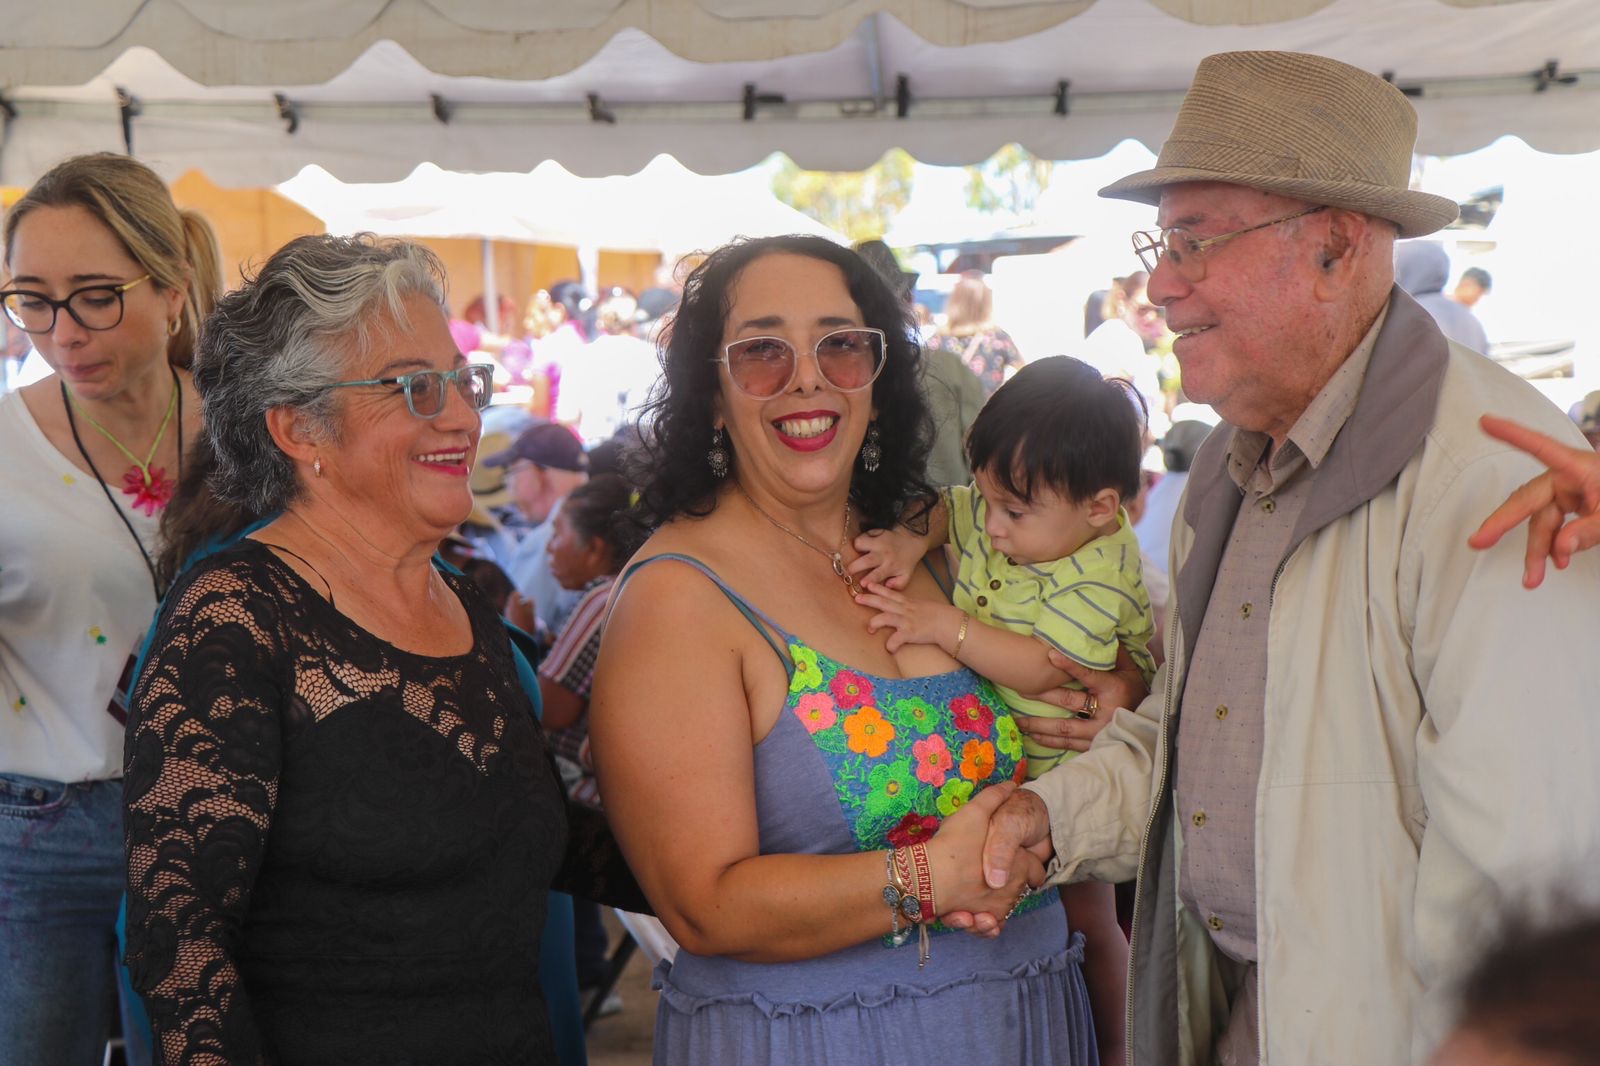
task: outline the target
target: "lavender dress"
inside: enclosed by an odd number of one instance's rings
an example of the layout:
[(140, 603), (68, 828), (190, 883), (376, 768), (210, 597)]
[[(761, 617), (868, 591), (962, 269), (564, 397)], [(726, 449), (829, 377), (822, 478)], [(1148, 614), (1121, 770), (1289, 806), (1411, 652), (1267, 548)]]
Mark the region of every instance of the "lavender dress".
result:
[[(811, 960), (772, 964), (680, 953), (657, 968), (655, 985), (661, 992), (653, 1051), (658, 1066), (734, 1063), (761, 1066), (967, 1062), (1096, 1066), (1092, 1015), (1081, 971), (1083, 936), (1069, 931), (1055, 889), (1028, 899), (996, 940), (935, 928), (928, 965), (918, 970), (916, 938), (895, 949), (885, 937)], [(742, 599), (706, 566), (684, 555), (664, 554), (637, 563), (636, 567), (672, 558), (696, 567), (712, 579), (773, 646), (791, 677), (789, 697), (778, 723), (754, 751), (761, 853), (841, 854), (882, 849), (925, 839), (978, 788), (1020, 775), (1022, 754), (1019, 731), (990, 685), (966, 669), (922, 678), (883, 678), (855, 671), (818, 653)]]

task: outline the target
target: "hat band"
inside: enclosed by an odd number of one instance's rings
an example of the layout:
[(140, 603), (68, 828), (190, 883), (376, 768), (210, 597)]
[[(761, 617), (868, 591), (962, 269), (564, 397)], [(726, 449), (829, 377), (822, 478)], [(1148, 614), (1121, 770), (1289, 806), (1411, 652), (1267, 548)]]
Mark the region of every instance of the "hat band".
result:
[[(1220, 175), (1244, 175), (1329, 182), (1347, 182), (1394, 187), (1392, 179), (1382, 175), (1357, 173), (1349, 171), (1335, 172), (1335, 168), (1324, 165), (1317, 167), (1320, 173), (1310, 173), (1299, 156), (1267, 152), (1255, 147), (1235, 143), (1176, 137), (1165, 142), (1157, 166), (1213, 171)], [(1218, 180), (1231, 180), (1220, 176)]]

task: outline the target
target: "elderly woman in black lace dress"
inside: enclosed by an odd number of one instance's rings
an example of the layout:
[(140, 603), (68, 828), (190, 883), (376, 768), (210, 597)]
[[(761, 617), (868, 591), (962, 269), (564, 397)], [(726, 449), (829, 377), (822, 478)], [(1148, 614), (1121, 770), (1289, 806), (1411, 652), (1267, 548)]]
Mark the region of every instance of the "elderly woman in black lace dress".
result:
[(285, 246), (209, 319), (194, 372), (217, 462), (212, 488), (247, 511), (278, 517), (188, 569), (167, 597), (129, 719), (126, 798), (130, 969), (149, 1004), (162, 1061), (252, 1063), (537, 1063), (556, 1057), (537, 973), (547, 894), (574, 836), (504, 629), (470, 580), (433, 564), (436, 545), (472, 508), (468, 479), (491, 386), (488, 367), (466, 364), (447, 331), (441, 267), (428, 251), (406, 242), (307, 236)]

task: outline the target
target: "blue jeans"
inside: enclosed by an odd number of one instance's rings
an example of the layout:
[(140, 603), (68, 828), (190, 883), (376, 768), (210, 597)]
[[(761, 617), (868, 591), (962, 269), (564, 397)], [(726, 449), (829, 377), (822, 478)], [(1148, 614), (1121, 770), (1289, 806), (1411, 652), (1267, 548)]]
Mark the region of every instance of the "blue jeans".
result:
[(121, 781), (69, 784), (0, 773), (0, 1066), (99, 1066), (118, 1005), (116, 921), (124, 886)]

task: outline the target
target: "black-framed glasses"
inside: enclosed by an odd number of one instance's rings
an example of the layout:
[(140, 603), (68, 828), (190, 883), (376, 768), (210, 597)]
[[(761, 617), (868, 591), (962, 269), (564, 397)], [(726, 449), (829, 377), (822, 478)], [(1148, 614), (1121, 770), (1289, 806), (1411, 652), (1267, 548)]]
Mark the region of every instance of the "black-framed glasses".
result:
[[(780, 337), (758, 336), (739, 339), (725, 346), (721, 357), (712, 361), (724, 364), (734, 385), (747, 396), (763, 399), (777, 396), (788, 389), (798, 373), (799, 353), (792, 343)], [(886, 336), (883, 330), (870, 327), (849, 327), (830, 332), (818, 340), (812, 350), (821, 377), (832, 387), (842, 392), (855, 392), (869, 387), (881, 372), (886, 360)]]
[(466, 403), (475, 411), (481, 411), (489, 405), (493, 390), (493, 367), (488, 364), (468, 364), (449, 371), (430, 370), (383, 378), (343, 381), (330, 384), (327, 388), (366, 386), (391, 386), (404, 395), (411, 414), (422, 419), (433, 419), (443, 411), (447, 397), (447, 386), (453, 384)]
[(0, 301), (8, 318), (19, 328), (30, 334), (47, 334), (54, 329), (59, 311), (64, 308), (75, 322), (85, 330), (104, 331), (119, 326), (124, 314), (124, 293), (145, 281), (150, 280), (149, 273), (119, 285), (92, 285), (76, 289), (59, 301), (37, 291), (16, 289), (0, 292)]
[(1147, 271), (1153, 274), (1162, 259), (1168, 260), (1183, 278), (1193, 284), (1203, 280), (1206, 270), (1204, 253), (1209, 249), (1249, 233), (1275, 226), (1325, 210), (1327, 205), (1319, 205), (1290, 215), (1270, 220), (1239, 230), (1203, 239), (1197, 238), (1184, 227), (1171, 227), (1156, 231), (1136, 231), (1132, 237), (1134, 251)]

